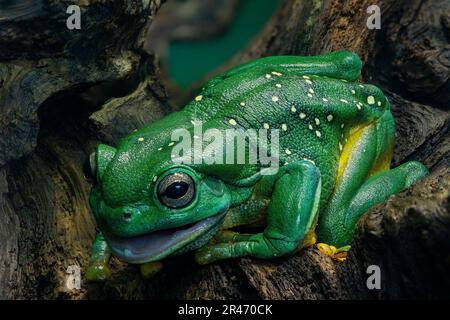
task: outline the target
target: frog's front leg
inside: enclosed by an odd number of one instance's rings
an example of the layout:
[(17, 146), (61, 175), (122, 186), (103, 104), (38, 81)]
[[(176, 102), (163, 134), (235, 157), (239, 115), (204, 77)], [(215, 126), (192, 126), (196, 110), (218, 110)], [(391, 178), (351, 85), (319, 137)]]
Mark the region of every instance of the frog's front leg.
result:
[(102, 233), (98, 231), (96, 238), (92, 247), (91, 256), (89, 266), (86, 272), (85, 276), (86, 280), (90, 282), (97, 281), (103, 281), (110, 277), (111, 273), (108, 265), (111, 254), (110, 248), (106, 242)]
[(280, 169), (275, 179), (271, 201), (268, 208), (267, 226), (264, 232), (251, 235), (243, 235), (236, 237), (229, 242), (208, 245), (200, 249), (196, 254), (196, 261), (200, 264), (205, 264), (222, 259), (243, 256), (253, 256), (259, 258), (272, 258), (294, 252), (305, 236), (315, 223), (318, 210), (321, 188), (321, 181), (319, 169), (309, 161), (301, 161), (296, 163), (292, 163)]

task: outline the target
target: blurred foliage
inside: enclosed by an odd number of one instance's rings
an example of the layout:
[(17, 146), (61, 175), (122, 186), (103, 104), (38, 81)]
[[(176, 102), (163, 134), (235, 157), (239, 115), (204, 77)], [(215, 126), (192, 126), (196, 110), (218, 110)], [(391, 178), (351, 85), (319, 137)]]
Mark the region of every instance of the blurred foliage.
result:
[(238, 5), (236, 14), (227, 28), (219, 35), (211, 39), (192, 41), (175, 41), (170, 44), (168, 52), (168, 70), (170, 78), (181, 88), (186, 88), (194, 82), (199, 80), (206, 74), (221, 65), (229, 59), (236, 53), (247, 45), (252, 38), (260, 31), (275, 11), (280, 1), (281, 0), (241, 0)]

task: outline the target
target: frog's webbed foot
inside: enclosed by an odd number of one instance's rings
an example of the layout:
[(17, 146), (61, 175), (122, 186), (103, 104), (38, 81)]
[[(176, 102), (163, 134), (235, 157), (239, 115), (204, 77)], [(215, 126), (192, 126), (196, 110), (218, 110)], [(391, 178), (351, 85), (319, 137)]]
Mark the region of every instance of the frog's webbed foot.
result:
[(258, 241), (256, 234), (244, 234), (228, 230), (224, 230), (216, 235), (208, 244), (198, 250), (195, 254), (195, 259), (198, 264), (203, 265), (222, 259), (235, 257), (245, 255), (246, 252), (251, 252)]
[(215, 235), (212, 241), (208, 244), (211, 245), (218, 243), (227, 242), (245, 241), (249, 239), (252, 235), (253, 234), (248, 234), (240, 233), (229, 230), (224, 230)]
[(150, 262), (140, 265), (140, 272), (141, 276), (145, 279), (149, 279), (156, 275), (163, 267), (163, 265), (161, 262), (157, 261), (155, 262)]
[(91, 282), (95, 282), (104, 281), (110, 277), (111, 276), (111, 272), (107, 264), (97, 261), (93, 261), (89, 266), (86, 272), (85, 277), (86, 281)]
[(329, 256), (334, 260), (341, 262), (344, 262), (347, 258), (348, 252), (351, 248), (350, 245), (345, 246), (338, 248), (334, 246), (323, 243), (316, 243), (316, 248), (321, 252)]
[(233, 257), (233, 253), (231, 251), (236, 249), (230, 249), (238, 242), (243, 242), (237, 245), (238, 248), (245, 242), (250, 240), (252, 234), (243, 234), (229, 230), (223, 230), (217, 234), (203, 247), (198, 250), (195, 254), (195, 259), (198, 264), (203, 265), (213, 262), (222, 258)]

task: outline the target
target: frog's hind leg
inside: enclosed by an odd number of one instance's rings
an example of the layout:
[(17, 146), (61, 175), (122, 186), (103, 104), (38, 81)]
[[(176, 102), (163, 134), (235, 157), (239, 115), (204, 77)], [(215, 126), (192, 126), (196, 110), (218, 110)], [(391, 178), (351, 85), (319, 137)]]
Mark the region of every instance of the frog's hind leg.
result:
[(355, 226), (360, 217), (371, 207), (384, 201), (389, 196), (399, 192), (410, 185), (416, 180), (426, 175), (428, 171), (423, 165), (417, 162), (409, 162), (389, 171), (393, 148), (395, 131), (394, 121), (391, 112), (387, 111), (379, 119), (372, 123), (354, 130), (349, 137), (341, 155), (335, 189), (329, 200), (328, 205), (320, 214), (317, 229), (319, 241), (331, 244), (338, 248), (350, 244), (354, 233)]
[(376, 173), (367, 180), (361, 187), (358, 192), (352, 200), (345, 214), (343, 223), (345, 227), (349, 228), (353, 231), (356, 224), (360, 217), (372, 207), (377, 204), (382, 202), (391, 195), (397, 193), (410, 186), (417, 180), (427, 175), (428, 171), (424, 165), (415, 161), (410, 161), (399, 166), (391, 170)]

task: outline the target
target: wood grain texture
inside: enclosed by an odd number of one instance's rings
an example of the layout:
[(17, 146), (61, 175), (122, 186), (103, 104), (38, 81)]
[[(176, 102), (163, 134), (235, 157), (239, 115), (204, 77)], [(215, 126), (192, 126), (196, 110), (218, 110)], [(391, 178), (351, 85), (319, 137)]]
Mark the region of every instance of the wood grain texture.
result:
[[(66, 268), (71, 265), (85, 266), (95, 231), (95, 225), (86, 201), (90, 187), (80, 170), (82, 162), (100, 140), (115, 143), (124, 130), (131, 131), (165, 114), (169, 111), (162, 103), (165, 94), (156, 80), (158, 71), (153, 58), (141, 50), (146, 30), (162, 1), (132, 1), (79, 1), (82, 11), (82, 30), (70, 31), (65, 27), (66, 7), (74, 1), (44, 1), (49, 14), (45, 19), (39, 16), (0, 21), (0, 121), (0, 231), (0, 298), (38, 298), (83, 297), (80, 292), (65, 292)], [(114, 135), (108, 130), (112, 126), (117, 127), (116, 120), (123, 125)], [(102, 112), (102, 107), (108, 99), (106, 106), (115, 106), (111, 112)], [(120, 111), (119, 102), (127, 112)]]
[(29, 19), (45, 15), (47, 12), (44, 7), (44, 0), (0, 0), (0, 22), (9, 21), (13, 20), (17, 21)]

